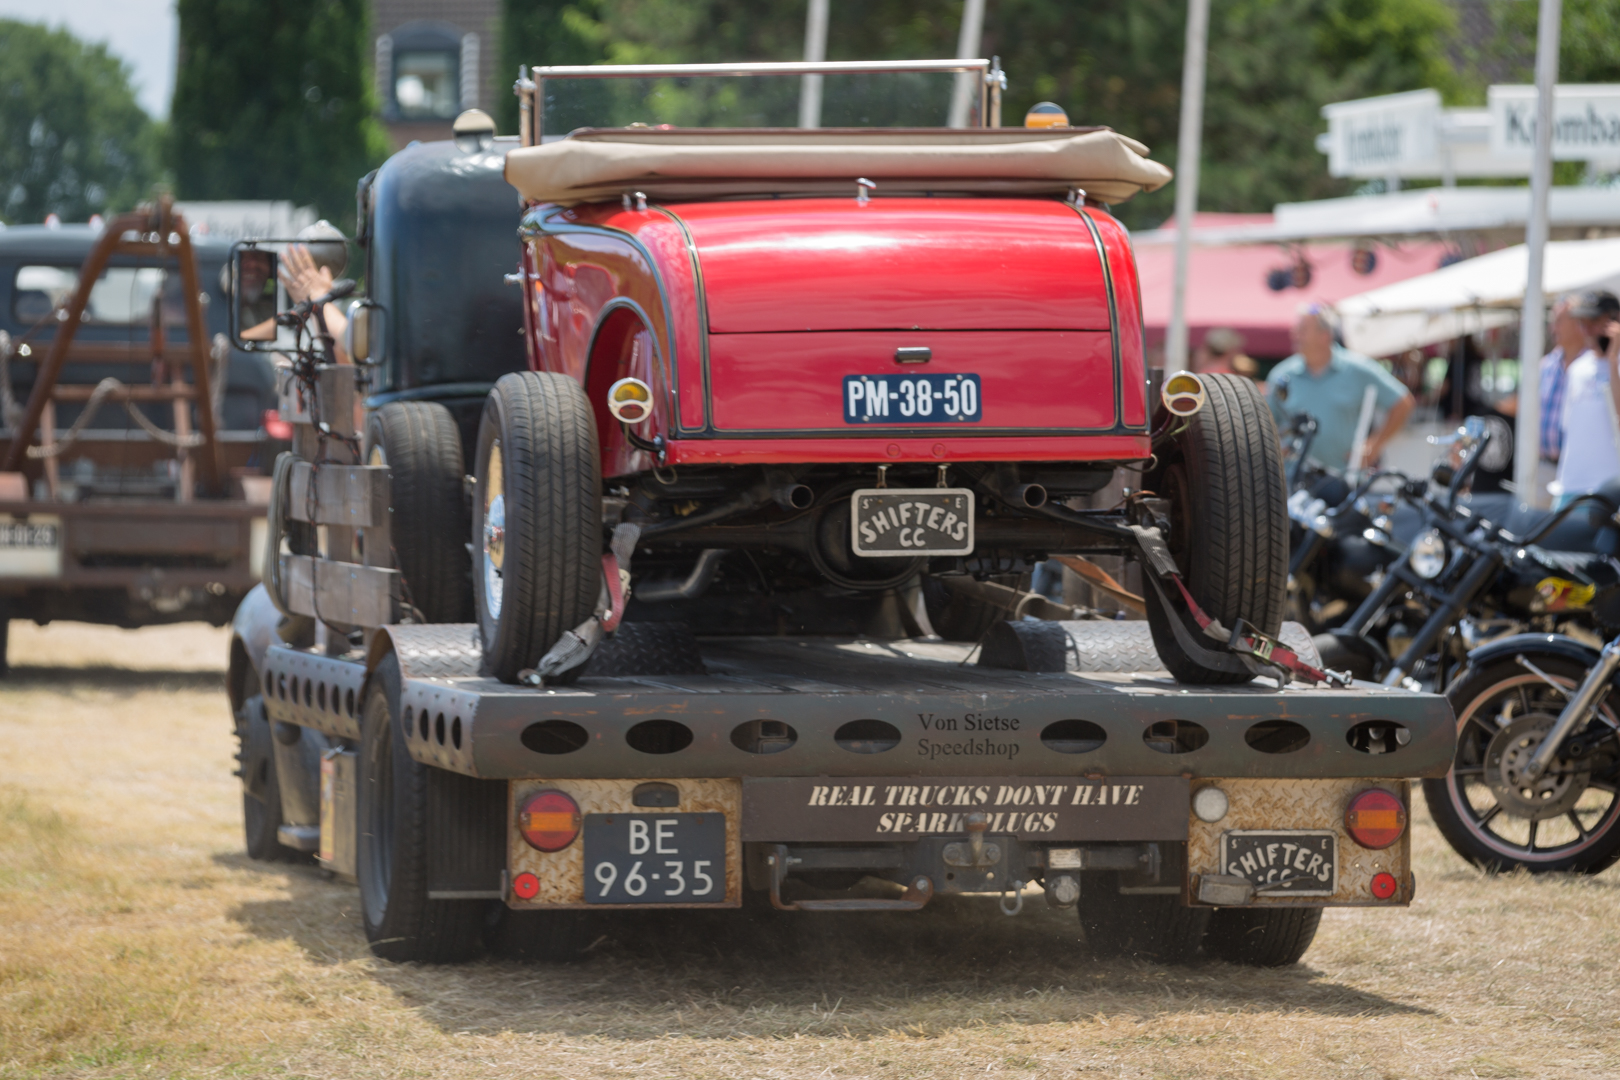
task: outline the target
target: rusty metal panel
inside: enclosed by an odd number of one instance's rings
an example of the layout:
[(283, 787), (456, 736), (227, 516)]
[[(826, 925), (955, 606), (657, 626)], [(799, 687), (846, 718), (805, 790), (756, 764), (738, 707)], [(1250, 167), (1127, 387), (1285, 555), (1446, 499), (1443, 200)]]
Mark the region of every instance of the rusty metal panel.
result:
[(116, 518), (75, 516), (66, 532), (67, 549), (78, 559), (101, 554), (218, 555), (222, 561), (239, 554), (243, 547), (243, 532), (238, 521), (230, 518), (210, 520), (187, 520), (178, 516), (171, 518), (158, 515), (129, 516)]
[[(660, 809), (669, 813), (722, 813), (726, 820), (726, 846), (725, 899), (724, 903), (648, 904), (586, 904), (583, 835), (561, 851), (547, 854), (534, 849), (523, 839), (516, 826), (518, 806), (534, 792), (549, 788), (563, 791), (578, 803), (581, 814), (644, 814), (655, 811), (633, 805), (633, 789), (647, 781), (638, 778), (587, 780), (516, 780), (509, 785), (507, 828), (508, 838), (508, 905), (515, 909), (545, 908), (640, 909), (662, 907), (736, 907), (741, 905), (742, 875), (741, 819), (742, 815), (742, 785), (738, 779), (664, 779), (679, 790), (679, 805)], [(512, 880), (525, 871), (539, 878), (539, 891), (532, 900), (522, 901), (510, 892)]]
[(317, 465), (301, 461), (294, 464), (290, 480), (290, 495), (287, 503), (289, 516), (295, 520), (357, 528), (377, 527), (387, 523), (390, 511), (390, 473), (386, 466)]
[[(1379, 787), (1396, 794), (1407, 808), (1410, 823), (1410, 783), (1403, 779), (1242, 779), (1204, 779), (1193, 783), (1193, 795), (1204, 786), (1218, 786), (1229, 799), (1228, 814), (1217, 823), (1207, 823), (1188, 812), (1188, 866), (1191, 895), (1196, 895), (1196, 875), (1220, 873), (1220, 835), (1229, 830), (1332, 830), (1337, 839), (1337, 890), (1330, 896), (1290, 897), (1257, 895), (1250, 906), (1350, 905), (1403, 906), (1411, 902), (1413, 884), (1410, 867), (1410, 824), (1396, 844), (1377, 852), (1362, 847), (1344, 829), (1344, 811), (1351, 798), (1365, 789)], [(1396, 894), (1388, 900), (1375, 899), (1370, 891), (1371, 878), (1382, 871), (1392, 874), (1399, 885)]]
[(979, 810), (989, 816), (988, 833), (1051, 841), (1176, 841), (1186, 837), (1189, 780), (1179, 776), (1133, 776), (1098, 778), (1005, 776), (952, 778), (942, 784), (914, 776), (861, 778), (852, 782), (831, 778), (750, 778), (743, 780), (744, 840), (766, 842), (915, 840), (924, 836), (966, 834), (962, 815)]
[(260, 678), (267, 714), (272, 721), (283, 721), (314, 729), (331, 736), (358, 740), (366, 672), (361, 664), (277, 645), (267, 649)]

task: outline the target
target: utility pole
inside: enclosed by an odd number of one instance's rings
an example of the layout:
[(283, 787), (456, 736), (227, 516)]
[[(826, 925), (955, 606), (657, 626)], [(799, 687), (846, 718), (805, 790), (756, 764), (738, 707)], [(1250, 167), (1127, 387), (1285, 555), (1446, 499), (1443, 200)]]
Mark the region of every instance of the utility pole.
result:
[[(820, 63), (826, 60), (826, 44), (829, 13), (829, 0), (809, 0), (806, 31), (804, 60), (809, 63)], [(820, 128), (821, 119), (823, 76), (818, 74), (801, 75), (801, 96), (799, 118), (799, 127), (805, 129)]]
[(1540, 448), (1540, 401), (1539, 366), (1545, 343), (1544, 251), (1549, 231), (1549, 198), (1552, 175), (1552, 140), (1555, 90), (1557, 82), (1561, 25), (1561, 0), (1540, 0), (1536, 63), (1537, 108), (1530, 190), (1531, 204), (1527, 230), (1527, 275), (1520, 330), (1520, 369), (1515, 452), (1515, 494), (1520, 501), (1534, 503)]
[(1167, 375), (1188, 368), (1188, 329), (1185, 312), (1194, 216), (1197, 208), (1209, 5), (1209, 0), (1189, 0), (1178, 145), (1175, 207), (1176, 243), (1170, 318), (1165, 341), (1165, 371)]
[[(981, 90), (978, 73), (967, 72), (956, 75), (946, 126), (952, 128), (964, 128), (968, 126), (968, 115), (973, 102), (980, 100)], [(959, 33), (956, 59), (972, 59), (977, 57), (981, 44), (985, 5), (984, 0), (964, 0), (964, 11)], [(981, 126), (987, 123), (986, 118), (981, 118)]]

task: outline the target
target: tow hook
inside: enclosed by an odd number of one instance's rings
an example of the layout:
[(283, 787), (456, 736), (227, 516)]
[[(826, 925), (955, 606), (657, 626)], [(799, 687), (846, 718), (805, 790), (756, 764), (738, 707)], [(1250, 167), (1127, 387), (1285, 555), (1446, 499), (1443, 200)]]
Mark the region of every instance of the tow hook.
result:
[[(1008, 890), (1004, 892), (999, 899), (1000, 909), (1005, 916), (1016, 916), (1022, 911), (1024, 900), (1022, 891), (1025, 883), (1020, 880), (1013, 880), (1009, 883)], [(1012, 899), (1009, 905), (1009, 895)]]

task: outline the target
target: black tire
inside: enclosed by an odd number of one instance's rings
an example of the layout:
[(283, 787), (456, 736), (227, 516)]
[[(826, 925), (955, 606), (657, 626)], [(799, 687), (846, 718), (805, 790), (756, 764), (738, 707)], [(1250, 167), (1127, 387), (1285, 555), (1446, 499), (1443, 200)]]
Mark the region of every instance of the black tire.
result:
[[(1523, 869), (1531, 873), (1599, 873), (1620, 860), (1620, 779), (1612, 768), (1595, 772), (1569, 813), (1533, 823), (1527, 815), (1515, 814), (1505, 808), (1485, 780), (1485, 750), (1498, 730), (1505, 705), (1509, 721), (1532, 712), (1556, 716), (1565, 700), (1527, 667), (1510, 658), (1478, 669), (1468, 668), (1446, 691), (1459, 727), (1454, 765), (1445, 777), (1423, 780), (1425, 802), (1441, 834), (1461, 857), (1489, 872)], [(1572, 691), (1587, 674), (1581, 662), (1551, 653), (1529, 654), (1525, 659)], [(1597, 723), (1615, 727), (1617, 703), (1611, 694)], [(1556, 761), (1547, 775), (1556, 775), (1562, 762)]]
[[(1230, 629), (1239, 617), (1272, 636), (1280, 631), (1285, 603), (1288, 556), (1287, 491), (1278, 436), (1267, 403), (1251, 381), (1238, 375), (1204, 375), (1206, 406), (1189, 420), (1187, 430), (1175, 442), (1149, 484), (1170, 502), (1170, 534), (1167, 541), (1192, 595), (1207, 614)], [(1168, 620), (1180, 616), (1164, 610), (1153, 588), (1145, 590), (1152, 638), (1166, 668), (1179, 681), (1204, 684), (1248, 682), (1251, 674), (1206, 668), (1178, 645)], [(1172, 601), (1180, 605), (1172, 587)]]
[[(503, 376), (487, 398), (479, 433), (472, 527), (474, 592), (486, 669), (501, 681), (514, 682), (520, 671), (533, 665), (567, 632), (592, 616), (601, 589), (603, 548), (600, 464), (594, 417), (581, 386), (565, 375), (524, 371)], [(501, 518), (501, 534), (492, 531), (495, 517)], [(578, 667), (557, 682), (578, 676)], [(486, 517), (493, 523), (486, 537)]]
[[(936, 633), (945, 640), (957, 642), (980, 642), (994, 625), (1011, 617), (1006, 608), (969, 597), (950, 588), (939, 579), (925, 574), (920, 582), (928, 620)], [(1020, 586), (1021, 575), (992, 575), (986, 580), (1016, 588)]]
[(1173, 964), (1190, 962), (1197, 954), (1209, 921), (1210, 909), (1185, 906), (1177, 895), (1122, 895), (1117, 892), (1117, 877), (1112, 873), (1086, 874), (1078, 907), (1079, 920), (1088, 946), (1097, 958), (1123, 957), (1149, 959)]
[(273, 736), (261, 695), (255, 695), (245, 701), (236, 723), (238, 743), (237, 775), (241, 779), (245, 850), (251, 859), (270, 862), (300, 862), (308, 860), (308, 855), (279, 843), (278, 833), (282, 815), (279, 780), (273, 750)]
[(1261, 967), (1283, 967), (1298, 962), (1311, 945), (1319, 927), (1323, 907), (1279, 907), (1259, 909), (1237, 908), (1216, 909), (1210, 916), (1203, 944), (1208, 955), (1233, 963)]
[(491, 955), (514, 960), (536, 962), (569, 962), (583, 960), (585, 949), (594, 941), (588, 912), (574, 909), (516, 911), (497, 903), (489, 909), (484, 933), (485, 946)]
[(430, 402), (394, 402), (372, 413), (367, 419), (365, 435), (367, 465), (388, 465), (391, 478), (391, 534), (395, 564), (403, 578), (404, 596), (428, 623), (462, 623), (472, 621), (471, 560), (464, 541), (470, 529), (470, 510), (463, 486), (464, 468), (460, 433), (450, 412), (441, 404)]
[(430, 829), (429, 812), (454, 814), (468, 811), (456, 799), (456, 782), (463, 778), (417, 763), (409, 754), (400, 720), (401, 674), (397, 659), (389, 654), (373, 672), (362, 715), (359, 772), (357, 872), (364, 929), (375, 956), (397, 962), (456, 963), (478, 955), (488, 900), (434, 900), (428, 898), (429, 835), (454, 836), (454, 828)]

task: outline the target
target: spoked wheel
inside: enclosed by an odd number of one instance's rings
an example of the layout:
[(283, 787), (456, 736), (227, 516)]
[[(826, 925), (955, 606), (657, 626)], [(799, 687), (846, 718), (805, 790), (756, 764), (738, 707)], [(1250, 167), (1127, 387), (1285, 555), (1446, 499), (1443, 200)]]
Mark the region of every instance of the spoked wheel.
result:
[[(1598, 873), (1620, 859), (1620, 795), (1613, 748), (1620, 726), (1612, 702), (1604, 701), (1596, 717), (1564, 743), (1598, 748), (1598, 753), (1573, 757), (1562, 755), (1539, 777), (1530, 781), (1523, 766), (1561, 711), (1566, 698), (1538, 675), (1511, 659), (1466, 674), (1447, 692), (1458, 720), (1458, 743), (1453, 767), (1445, 778), (1424, 780), (1425, 800), (1443, 836), (1462, 857), (1490, 872), (1523, 868), (1532, 873), (1559, 872)], [(1572, 692), (1586, 674), (1580, 663), (1560, 656), (1538, 655), (1529, 659), (1559, 685)], [(1605, 754), (1598, 740), (1606, 735), (1609, 749)]]

